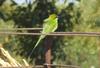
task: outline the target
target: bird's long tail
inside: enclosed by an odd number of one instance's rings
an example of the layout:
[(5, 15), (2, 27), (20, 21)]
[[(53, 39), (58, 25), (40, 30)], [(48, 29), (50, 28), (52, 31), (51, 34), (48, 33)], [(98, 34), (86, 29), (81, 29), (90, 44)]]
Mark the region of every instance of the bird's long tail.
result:
[(30, 58), (35, 49), (43, 38), (43, 36), (40, 36), (39, 40), (37, 42), (31, 52), (29, 56)]
[(37, 46), (41, 40), (41, 38), (40, 38), (35, 45), (30, 54), (29, 56), (30, 58), (32, 54)]

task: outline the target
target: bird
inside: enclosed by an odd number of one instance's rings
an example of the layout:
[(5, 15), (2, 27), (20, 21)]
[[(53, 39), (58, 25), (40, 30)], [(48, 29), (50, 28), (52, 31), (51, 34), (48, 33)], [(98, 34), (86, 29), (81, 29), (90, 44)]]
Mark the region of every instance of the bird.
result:
[(29, 56), (31, 56), (36, 47), (38, 46), (42, 39), (43, 39), (48, 35), (44, 35), (44, 34), (50, 34), (50, 33), (55, 31), (58, 27), (58, 18), (56, 14), (52, 14), (50, 15), (49, 16), (49, 17), (45, 19), (44, 19), (43, 23), (44, 21), (43, 26), (43, 28), (41, 32), (43, 35), (42, 35), (40, 35), (40, 36), (34, 47), (31, 52)]

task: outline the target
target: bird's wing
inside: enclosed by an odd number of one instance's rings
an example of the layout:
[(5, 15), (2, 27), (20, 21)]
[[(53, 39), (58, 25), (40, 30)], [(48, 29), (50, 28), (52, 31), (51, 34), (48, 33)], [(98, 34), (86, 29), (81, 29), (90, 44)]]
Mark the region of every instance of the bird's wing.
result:
[(46, 23), (44, 27), (45, 27), (42, 32), (43, 33), (47, 33), (47, 34), (51, 32), (53, 32), (57, 29), (58, 25), (58, 21), (57, 23), (58, 19), (57, 17), (56, 19), (52, 20), (47, 23)]

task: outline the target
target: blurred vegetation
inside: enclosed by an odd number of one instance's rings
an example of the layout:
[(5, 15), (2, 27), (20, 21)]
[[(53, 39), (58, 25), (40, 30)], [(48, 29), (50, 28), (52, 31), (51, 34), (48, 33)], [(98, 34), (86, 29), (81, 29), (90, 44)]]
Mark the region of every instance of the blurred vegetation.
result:
[[(25, 1), (27, 2), (20, 5), (13, 0), (0, 0), (0, 28), (7, 28), (11, 29), (16, 28), (27, 28), (42, 27), (43, 21), (46, 18), (51, 14), (54, 13), (58, 15), (59, 17), (59, 26), (57, 30), (58, 31), (63, 31), (68, 32), (66, 31), (75, 32), (99, 32), (100, 26), (100, 4), (100, 0), (78, 0), (74, 2), (68, 2), (68, 0), (35, 0), (32, 2), (29, 0), (29, 2)], [(54, 45), (53, 43), (52, 52), (52, 63), (55, 64), (66, 64), (75, 65), (79, 65), (83, 68), (91, 68), (94, 66), (95, 68), (99, 68), (98, 65), (99, 65), (98, 58), (99, 45), (100, 45), (99, 37), (80, 37), (76, 36), (72, 37), (71, 36), (67, 37), (63, 36), (65, 37), (54, 37), (52, 38)], [(30, 63), (34, 64), (36, 59), (37, 61), (38, 59), (38, 64), (43, 64), (44, 62), (44, 46), (42, 46), (44, 43), (44, 39), (41, 43), (40, 46), (37, 47), (36, 50), (30, 59), (28, 59), (28, 55), (29, 55), (37, 40), (38, 40), (38, 36), (27, 36), (9, 35), (1, 35), (0, 38), (0, 44), (1, 42), (4, 46), (4, 48), (8, 49), (11, 54), (18, 60), (21, 61), (19, 60), (23, 57), (27, 59)], [(34, 32), (34, 31), (21, 31), (24, 32)], [(36, 31), (35, 32), (39, 32), (40, 31)]]

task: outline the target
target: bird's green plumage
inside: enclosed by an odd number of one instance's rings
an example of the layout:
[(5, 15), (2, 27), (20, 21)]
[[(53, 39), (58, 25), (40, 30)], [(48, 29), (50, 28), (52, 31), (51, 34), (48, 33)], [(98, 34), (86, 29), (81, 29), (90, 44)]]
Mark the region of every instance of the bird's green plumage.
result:
[[(56, 14), (51, 14), (48, 18), (44, 20), (43, 28), (42, 33), (43, 34), (48, 34), (55, 31), (57, 29), (58, 25), (58, 19)], [(42, 39), (44, 39), (46, 35), (41, 35), (38, 40), (33, 49), (30, 55), (31, 56), (34, 50), (38, 45)]]

